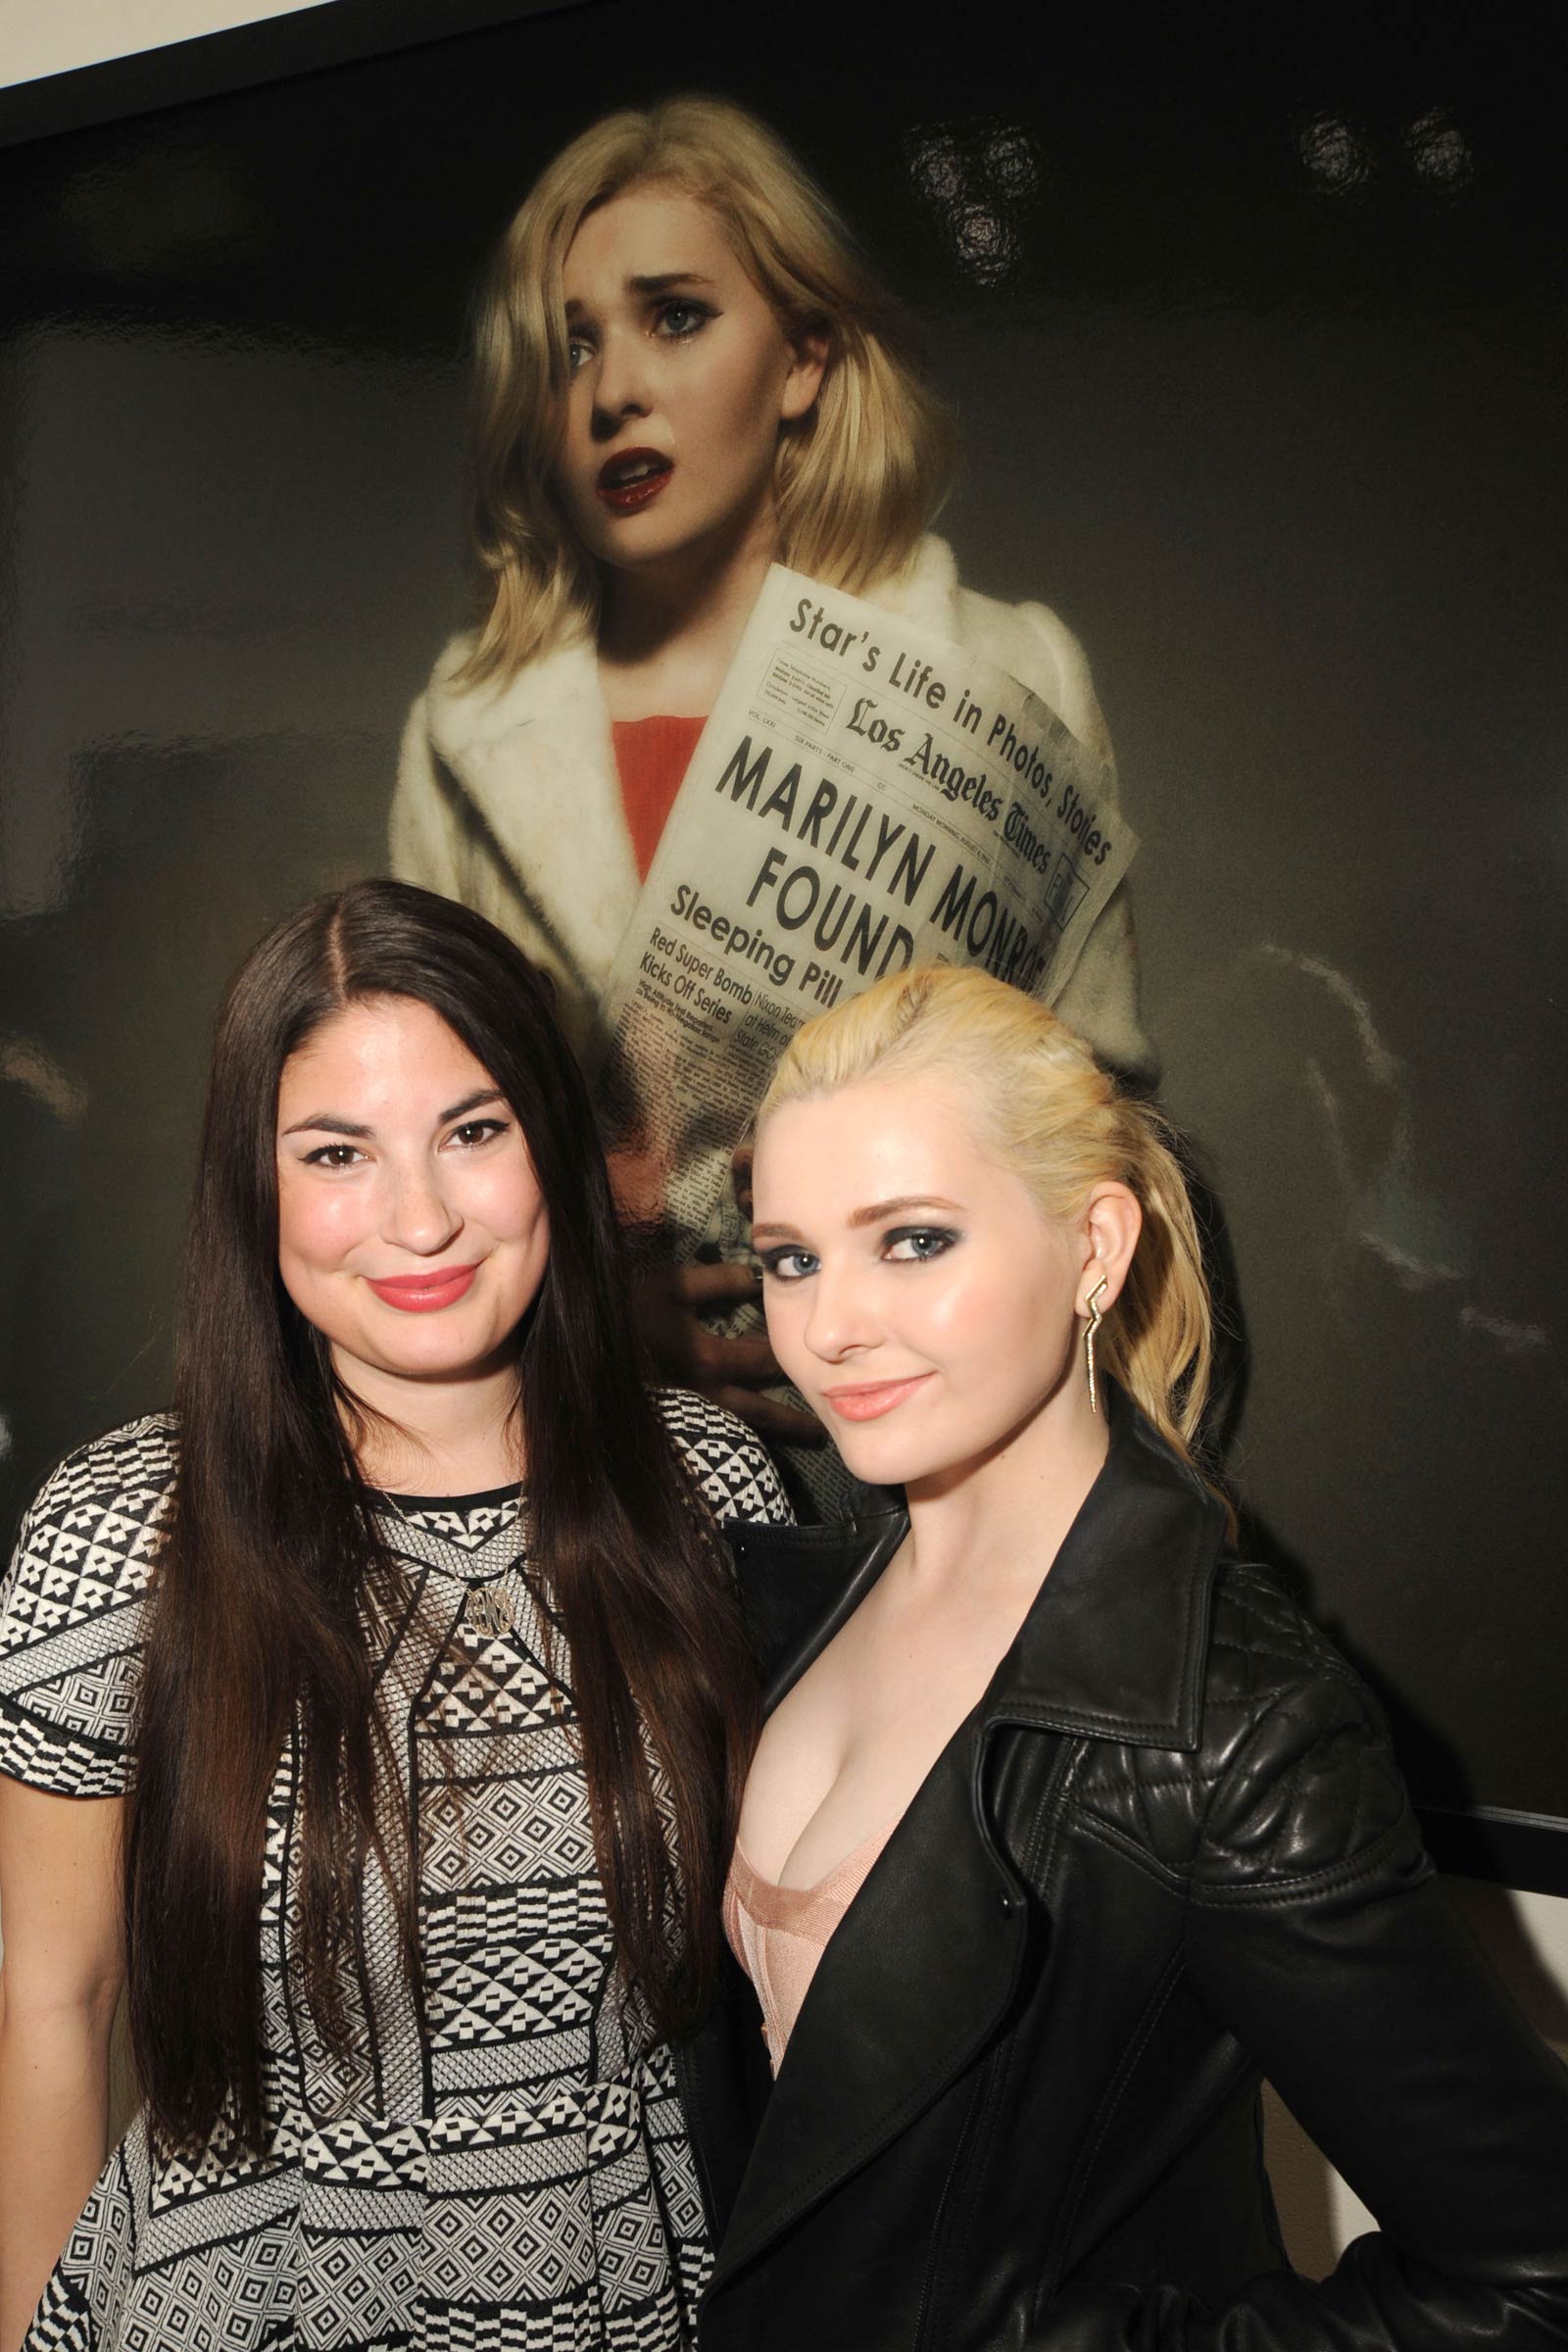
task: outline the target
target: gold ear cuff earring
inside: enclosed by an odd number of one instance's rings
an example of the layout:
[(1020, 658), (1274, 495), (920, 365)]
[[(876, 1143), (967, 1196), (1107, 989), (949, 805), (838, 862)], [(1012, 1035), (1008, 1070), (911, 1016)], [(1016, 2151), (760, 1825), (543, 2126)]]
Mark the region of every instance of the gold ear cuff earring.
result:
[(1103, 1319), (1099, 1303), (1100, 1298), (1107, 1287), (1107, 1278), (1102, 1277), (1090, 1295), (1086, 1303), (1089, 1320), (1085, 1336), (1085, 1343), (1089, 1395), (1092, 1411), (1098, 1413), (1095, 1349), (1097, 1333)]

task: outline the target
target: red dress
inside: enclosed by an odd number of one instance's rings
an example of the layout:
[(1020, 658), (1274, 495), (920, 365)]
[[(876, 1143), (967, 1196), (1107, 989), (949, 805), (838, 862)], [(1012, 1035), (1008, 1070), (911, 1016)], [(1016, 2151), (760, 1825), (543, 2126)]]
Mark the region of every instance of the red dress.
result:
[(640, 879), (645, 880), (695, 746), (706, 722), (705, 718), (657, 714), (640, 719), (612, 721), (612, 738), (623, 805)]

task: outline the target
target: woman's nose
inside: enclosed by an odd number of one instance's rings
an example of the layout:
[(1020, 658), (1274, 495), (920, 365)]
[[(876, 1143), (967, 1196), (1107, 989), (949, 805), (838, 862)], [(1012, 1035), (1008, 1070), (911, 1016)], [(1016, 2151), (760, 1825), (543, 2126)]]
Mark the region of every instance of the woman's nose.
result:
[(645, 354), (640, 335), (607, 334), (599, 358), (597, 374), (593, 389), (593, 428), (597, 438), (611, 438), (628, 416), (648, 415), (651, 404), (646, 378)]
[(853, 1351), (874, 1346), (881, 1335), (860, 1270), (822, 1265), (811, 1279), (808, 1308), (803, 1336), (808, 1348), (822, 1361), (837, 1361)]
[(422, 1161), (393, 1171), (386, 1220), (383, 1225), (383, 1237), (396, 1246), (422, 1256), (437, 1255), (460, 1232), (464, 1220), (461, 1211), (446, 1198), (437, 1169)]

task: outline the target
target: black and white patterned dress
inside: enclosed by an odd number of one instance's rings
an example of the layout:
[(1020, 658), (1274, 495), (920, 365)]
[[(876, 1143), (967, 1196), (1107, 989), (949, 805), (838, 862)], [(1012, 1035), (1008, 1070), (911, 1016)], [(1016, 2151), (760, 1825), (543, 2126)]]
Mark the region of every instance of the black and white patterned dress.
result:
[[(251, 2352), (251, 2348), (417, 2348), (417, 2352), (668, 2352), (687, 2343), (710, 2251), (668, 2056), (622, 2011), (569, 1706), (551, 1703), (540, 1603), (526, 1577), (515, 1494), (388, 1509), (383, 1530), (422, 1598), (386, 1668), (407, 1738), (425, 1984), (417, 2006), (400, 1966), (390, 1890), (372, 1866), (364, 1902), (362, 2063), (347, 2071), (321, 2049), (294, 1984), (297, 1750), (284, 1753), (271, 1791), (261, 1915), (269, 2104), (278, 2128), (267, 2159), (168, 2160), (154, 2151), (139, 2117), (109, 2162), (48, 2284), (24, 2352)], [(125, 1785), (145, 1582), (174, 1471), (172, 1423), (154, 1416), (94, 1442), (50, 1478), (25, 1523), (0, 1607), (0, 1771), (39, 1788), (81, 1797), (118, 1794)], [(733, 1417), (686, 1393), (662, 1394), (666, 1422), (718, 1517), (789, 1517), (766, 1452)]]

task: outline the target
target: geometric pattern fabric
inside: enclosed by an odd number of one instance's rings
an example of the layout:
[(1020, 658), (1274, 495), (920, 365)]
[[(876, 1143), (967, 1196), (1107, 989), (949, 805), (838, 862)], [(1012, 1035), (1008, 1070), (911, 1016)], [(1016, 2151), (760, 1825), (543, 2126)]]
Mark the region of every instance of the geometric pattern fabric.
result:
[[(322, 2051), (289, 1984), (297, 1932), (295, 1744), (278, 1760), (259, 1911), (270, 2144), (263, 2161), (215, 2146), (193, 2159), (159, 2152), (136, 2118), (90, 2196), (42, 2298), (24, 2352), (670, 2352), (693, 2341), (693, 2312), (709, 2264), (702, 2208), (669, 2061), (621, 1995), (575, 1742), (569, 1661), (552, 1651), (546, 1605), (529, 1573), (523, 1501), (515, 1491), (468, 1498), (388, 1498), (380, 1530), (406, 1570), (413, 1599), (383, 1669), (416, 1844), (423, 1985), (416, 1998), (401, 1964), (392, 1892), (372, 1865), (363, 1893), (361, 2003), (353, 2066)], [(0, 1771), (64, 1795), (114, 1796), (126, 1786), (143, 1597), (174, 1474), (174, 1425), (154, 1415), (92, 1443), (52, 1475), (29, 1514), (0, 1596)], [(670, 1434), (716, 1517), (779, 1521), (790, 1514), (766, 1452), (736, 1419), (690, 1393), (659, 1395)]]

